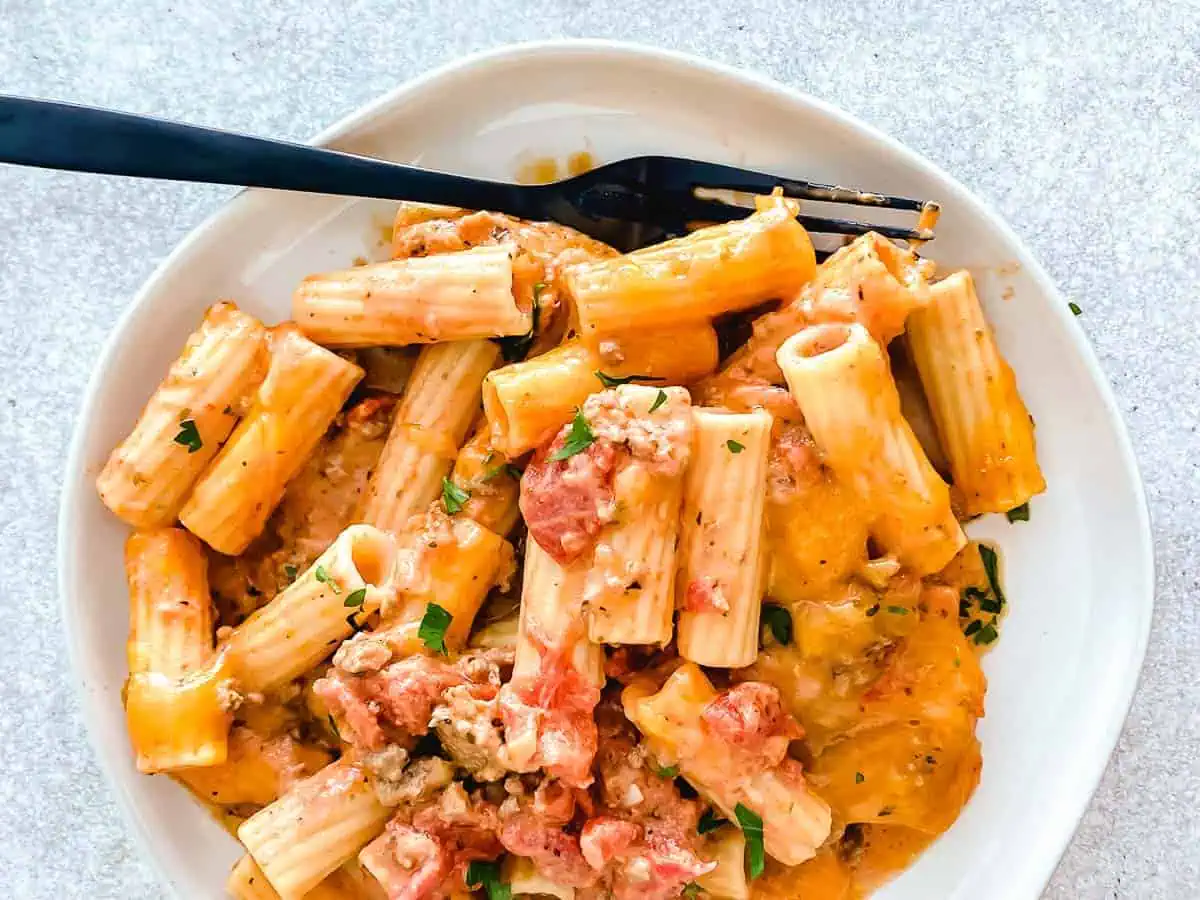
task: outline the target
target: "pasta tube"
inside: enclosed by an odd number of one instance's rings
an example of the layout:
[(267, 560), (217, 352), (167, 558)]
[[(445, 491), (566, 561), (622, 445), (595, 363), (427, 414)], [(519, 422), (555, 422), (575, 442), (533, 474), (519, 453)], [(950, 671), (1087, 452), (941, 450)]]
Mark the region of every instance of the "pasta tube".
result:
[(229, 664), (244, 692), (267, 692), (310, 670), (355, 631), (354, 619), (360, 622), (394, 596), (396, 589), (395, 563), (397, 550), (393, 537), (368, 525), (352, 525), (305, 571), (270, 602), (233, 630), (226, 645)]
[(598, 340), (572, 340), (548, 353), (492, 371), (483, 383), (483, 403), (495, 447), (513, 458), (548, 441), (589, 396), (606, 388), (597, 372), (617, 379), (640, 375), (662, 384), (686, 384), (711, 373), (717, 365), (718, 349), (716, 334), (709, 322), (642, 332), (628, 332)]
[(933, 468), (901, 412), (900, 401), (881, 348), (862, 325), (834, 324), (809, 327), (784, 343), (777, 356), (791, 392), (803, 412), (807, 424), (833, 471), (855, 489), (874, 513), (871, 532), (882, 547), (920, 575), (942, 569), (967, 542), (951, 508), (949, 490)]
[(704, 321), (721, 314), (747, 308), (772, 298), (791, 297), (815, 272), (814, 250), (807, 234), (786, 206), (776, 206), (739, 221), (700, 229), (687, 236), (614, 258), (582, 263), (567, 271), (565, 284), (585, 336)]
[(221, 700), (223, 675), (219, 662), (213, 659), (213, 614), (207, 579), (207, 561), (196, 539), (180, 529), (167, 528), (132, 533), (126, 544), (126, 567), (130, 596), (130, 629), (127, 651), (130, 676), (125, 695), (128, 727), (139, 771), (152, 773), (192, 766), (215, 766), (226, 760), (228, 717)]
[(222, 302), (211, 307), (143, 411), (131, 434), (113, 451), (96, 482), (103, 503), (122, 520), (135, 527), (146, 528), (171, 524), (180, 511), (189, 490), (234, 428), (246, 402), (266, 373), (268, 357), (265, 326), (230, 302)]
[[(352, 861), (337, 869), (304, 896), (304, 900), (386, 900), (386, 896), (377, 881), (361, 869), (356, 862)], [(271, 885), (265, 875), (251, 856), (245, 855), (235, 866), (226, 883), (226, 892), (236, 900), (280, 900), (280, 896)]]
[(527, 858), (513, 855), (506, 855), (502, 870), (502, 881), (510, 887), (512, 896), (527, 896), (554, 897), (558, 900), (575, 900), (576, 893), (575, 888), (558, 884), (540, 873), (533, 861)]
[(513, 293), (513, 248), (501, 245), (385, 262), (309, 276), (300, 284), (293, 297), (293, 319), (310, 338), (327, 346), (353, 347), (458, 341), (528, 333), (532, 325), (532, 313), (519, 309)]
[(511, 532), (519, 517), (518, 499), (520, 471), (511, 466), (506, 456), (495, 449), (485, 420), (481, 416), (475, 433), (460, 450), (454, 464), (451, 480), (470, 495), (463, 510), (464, 514), (488, 529), (502, 536)]
[(970, 274), (962, 270), (931, 286), (932, 301), (909, 320), (909, 344), (956, 486), (962, 491), (968, 515), (1007, 511), (1023, 504), (1046, 487), (1036, 456), (1033, 421), (1020, 397), (1012, 370), (1008, 366), (985, 319)]
[(238, 725), (229, 731), (227, 759), (220, 765), (179, 770), (174, 775), (205, 802), (227, 807), (245, 804), (264, 806), (274, 801), (299, 778), (318, 771), (330, 762), (329, 753), (302, 743), (285, 733), (268, 739), (247, 727)]
[(583, 566), (562, 567), (533, 540), (527, 541), (516, 652), (512, 680), (501, 689), (501, 706), (506, 729), (506, 742), (500, 753), (504, 764), (515, 771), (529, 772), (543, 766), (549, 773), (581, 787), (589, 783), (598, 739), (592, 713), (605, 680), (603, 649), (586, 639), (580, 600), (587, 573)]
[(436, 604), (452, 616), (443, 636), (444, 646), (451, 651), (461, 650), (465, 646), (476, 615), (493, 586), (508, 579), (514, 568), (512, 547), (504, 538), (465, 516), (447, 519), (436, 510), (429, 514), (424, 530), (411, 532), (402, 539), (401, 557), (414, 571), (408, 585), (384, 609), (383, 632), (397, 659), (426, 649), (417, 632), (430, 604)]
[(699, 668), (688, 662), (672, 674), (660, 691), (655, 692), (653, 684), (634, 682), (623, 691), (622, 700), (626, 715), (641, 730), (647, 747), (661, 763), (674, 762), (685, 779), (733, 821), (736, 807), (742, 805), (761, 817), (766, 852), (786, 865), (797, 865), (812, 857), (830, 833), (831, 813), (827, 804), (810, 792), (794, 761), (786, 759), (777, 766), (748, 766), (742, 763), (727, 742), (710, 734), (703, 717), (706, 707), (719, 696)]
[[(683, 388), (658, 389), (640, 385), (623, 385), (615, 390), (615, 419), (624, 421), (616, 436), (625, 437), (635, 430), (678, 450), (665, 452), (662, 460), (641, 460), (636, 455), (616, 473), (612, 483), (617, 518), (603, 527), (597, 536), (584, 590), (589, 639), (596, 643), (621, 644), (668, 644), (673, 632), (675, 558), (684, 476), (688, 462), (693, 427), (689, 396)], [(591, 417), (598, 434), (605, 434), (608, 415), (603, 404), (596, 404), (600, 411)]]
[(253, 406), (195, 487), (179, 517), (184, 526), (221, 553), (237, 556), (259, 534), (282, 497), (288, 481), (298, 472), (363, 374), (362, 369), (308, 340), (294, 326), (285, 324), (272, 329), (270, 368), (255, 397)]
[(731, 900), (749, 900), (751, 893), (745, 870), (745, 838), (741, 830), (733, 827), (722, 827), (707, 837), (703, 856), (718, 863), (713, 871), (697, 877), (697, 883), (709, 896)]
[(253, 816), (238, 828), (238, 837), (282, 900), (299, 900), (345, 863), (382, 830), (391, 812), (380, 803), (360, 764), (347, 756), (296, 785), (282, 797)]
[(478, 411), (482, 381), (497, 359), (500, 351), (493, 342), (479, 340), (429, 345), (423, 350), (395, 417), (381, 458), (369, 482), (359, 519), (380, 528), (398, 533), (412, 515), (423, 512), (441, 491), (441, 486)]
[(702, 665), (730, 668), (749, 666), (757, 656), (761, 602), (765, 578), (764, 518), (767, 464), (773, 416), (762, 410), (742, 415), (695, 408), (692, 456), (685, 483), (675, 604), (680, 610), (678, 637), (680, 656)]

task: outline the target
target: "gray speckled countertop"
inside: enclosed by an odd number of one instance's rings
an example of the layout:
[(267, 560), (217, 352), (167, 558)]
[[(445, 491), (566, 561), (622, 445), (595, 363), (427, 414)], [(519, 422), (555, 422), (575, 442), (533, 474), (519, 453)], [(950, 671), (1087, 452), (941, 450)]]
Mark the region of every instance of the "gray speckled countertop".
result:
[[(501, 43), (554, 36), (600, 36), (663, 44), (768, 74), (842, 106), (925, 153), (999, 208), (1076, 302), (1129, 425), (1151, 502), (1159, 576), (1154, 630), (1140, 690), (1109, 770), (1046, 896), (1052, 898), (1194, 898), (1200, 895), (1200, 591), (1195, 562), (1200, 533), (1198, 276), (1200, 265), (1200, 5), (1195, 1), (1095, 0), (803, 2), (768, 0), (607, 1), (444, 0), (437, 4), (364, 0), (276, 0), (270, 3), (91, 0), (0, 0), (0, 90), (99, 104), (287, 138), (303, 138), (399, 82), (460, 54)], [(127, 835), (84, 735), (68, 670), (56, 595), (54, 545), (60, 472), (85, 381), (106, 335), (130, 297), (172, 246), (230, 195), (232, 191), (0, 168), (0, 552), (4, 626), (14, 640), (0, 657), (0, 893), (11, 898), (158, 898), (164, 893)]]

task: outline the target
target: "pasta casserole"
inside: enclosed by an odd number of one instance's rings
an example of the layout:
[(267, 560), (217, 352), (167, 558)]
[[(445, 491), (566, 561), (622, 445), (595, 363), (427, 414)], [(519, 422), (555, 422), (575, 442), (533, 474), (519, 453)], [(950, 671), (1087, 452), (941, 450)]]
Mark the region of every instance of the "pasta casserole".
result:
[(269, 327), (227, 299), (213, 304), (97, 480), (100, 499), (133, 530), (126, 543), (130, 622), (125, 710), (137, 769), (174, 778), (224, 823), (245, 848), (226, 885), (235, 900), (396, 900), (543, 895), (569, 900), (697, 898), (843, 900), (865, 896), (951, 826), (976, 786), (983, 765), (975, 727), (985, 708), (980, 656), (997, 641), (1006, 605), (996, 548), (967, 538), (961, 523), (990, 512), (1021, 522), (1044, 484), (1035, 453), (1033, 425), (966, 271), (942, 272), (916, 251), (866, 233), (820, 262), (790, 200), (764, 196), (752, 216), (624, 255), (561, 225), (443, 207), (403, 203), (396, 216), (390, 260), (309, 276), (294, 290), (291, 321)]

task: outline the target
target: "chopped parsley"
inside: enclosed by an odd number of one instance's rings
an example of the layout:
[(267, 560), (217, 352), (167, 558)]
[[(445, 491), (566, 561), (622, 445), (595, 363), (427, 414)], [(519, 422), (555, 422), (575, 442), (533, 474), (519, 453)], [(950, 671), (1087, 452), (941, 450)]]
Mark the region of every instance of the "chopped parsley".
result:
[(864, 783), (866, 779), (862, 772), (855, 772), (855, 783), (860, 784)]
[(746, 840), (746, 856), (750, 878), (755, 879), (763, 873), (765, 866), (765, 853), (763, 831), (763, 823), (761, 817), (739, 802), (735, 808), (735, 815)]
[(763, 625), (768, 628), (777, 643), (785, 646), (791, 644), (793, 633), (793, 624), (790, 612), (785, 608), (779, 605), (771, 603), (765, 603), (762, 607), (761, 615)]
[(964, 629), (964, 636), (971, 637), (981, 630), (983, 624), (981, 620), (975, 619), (970, 622)]
[(523, 473), (521, 469), (510, 463), (502, 463), (492, 467), (486, 471), (481, 480), (485, 484), (504, 474), (512, 478), (519, 481)]
[(1068, 306), (1073, 315), (1077, 316), (1081, 315), (1082, 311), (1081, 307), (1075, 302), (1072, 301), (1068, 303)]
[(909, 615), (909, 609), (902, 606), (890, 605), (885, 608), (887, 612), (894, 615)]
[(683, 888), (683, 895), (691, 900), (693, 900), (701, 894), (703, 890), (696, 882), (688, 882)]
[(662, 378), (651, 376), (638, 374), (634, 374), (626, 376), (612, 376), (598, 370), (593, 373), (600, 381), (605, 388), (613, 388), (639, 381), (646, 382), (653, 382), (662, 381)]
[(189, 454), (195, 453), (204, 446), (194, 419), (185, 418), (180, 421), (180, 430), (174, 438), (174, 442), (187, 448)]
[(1005, 604), (1006, 600), (1000, 584), (998, 556), (995, 550), (986, 544), (979, 544), (979, 551), (985, 571), (990, 589), (992, 593), (1001, 606)]
[(427, 606), (418, 629), (418, 637), (428, 649), (442, 655), (447, 655), (448, 651), (445, 642), (446, 632), (452, 621), (453, 617), (447, 610), (435, 603), (430, 602)]
[(717, 829), (723, 825), (728, 823), (728, 820), (720, 817), (710, 808), (700, 817), (698, 825), (698, 833), (702, 835)]
[(595, 436), (588, 422), (581, 409), (577, 409), (568, 434), (561, 448), (553, 453), (549, 458), (551, 462), (564, 460), (585, 450), (595, 441)]
[(873, 617), (878, 614), (880, 608), (880, 604), (876, 603), (866, 610), (865, 615), (868, 617)]
[(738, 454), (744, 450), (746, 446), (735, 440), (731, 439), (726, 441), (726, 446), (729, 451), (734, 454)]
[(649, 408), (649, 412), (652, 413), (668, 401), (668, 395), (664, 390), (659, 389), (654, 402)]
[(331, 577), (322, 565), (318, 565), (315, 569), (315, 578), (320, 583), (329, 585), (335, 595), (340, 593), (340, 587), (335, 579)]
[(679, 773), (679, 767), (674, 765), (672, 766), (659, 766), (655, 768), (656, 773), (660, 778), (667, 779), (673, 779), (677, 777)]
[(511, 886), (501, 880), (499, 862), (493, 861), (472, 860), (469, 864), (466, 875), (466, 881), (467, 887), (473, 889), (482, 887), (486, 890), (489, 900), (511, 900), (512, 894)]
[(283, 568), (285, 576), (291, 581), (295, 580), (298, 574), (298, 570), (296, 566), (292, 564), (285, 564)]
[(365, 587), (351, 592), (345, 599), (343, 603), (345, 608), (361, 608), (365, 600), (367, 591)]
[(470, 492), (463, 489), (454, 484), (448, 477), (442, 477), (442, 497), (444, 506), (447, 513), (452, 515), (460, 512), (471, 497)]
[(1027, 502), (1007, 511), (1006, 516), (1010, 523), (1021, 521), (1027, 522), (1030, 518), (1030, 510), (1029, 503)]
[(505, 362), (518, 362), (524, 360), (528, 354), (536, 338), (540, 321), (540, 313), (539, 298), (548, 285), (539, 282), (533, 286), (533, 301), (531, 313), (531, 325), (527, 334), (496, 338)]
[(974, 635), (974, 640), (977, 645), (989, 645), (998, 639), (998, 630), (994, 621), (981, 627)]

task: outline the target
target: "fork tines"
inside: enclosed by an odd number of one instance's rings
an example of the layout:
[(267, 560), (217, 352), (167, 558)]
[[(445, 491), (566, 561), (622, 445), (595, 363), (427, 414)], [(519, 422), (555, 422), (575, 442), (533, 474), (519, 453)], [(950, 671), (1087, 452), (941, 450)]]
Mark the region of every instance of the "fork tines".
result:
[(708, 162), (660, 157), (657, 174), (667, 188), (685, 195), (677, 198), (687, 215), (697, 220), (718, 222), (744, 218), (753, 211), (749, 208), (712, 198), (712, 192), (727, 191), (767, 194), (780, 187), (785, 197), (801, 200), (918, 213), (917, 223), (910, 227), (801, 214), (798, 219), (810, 232), (835, 235), (860, 235), (872, 230), (888, 238), (919, 243), (932, 240), (940, 206), (934, 202), (788, 178)]

